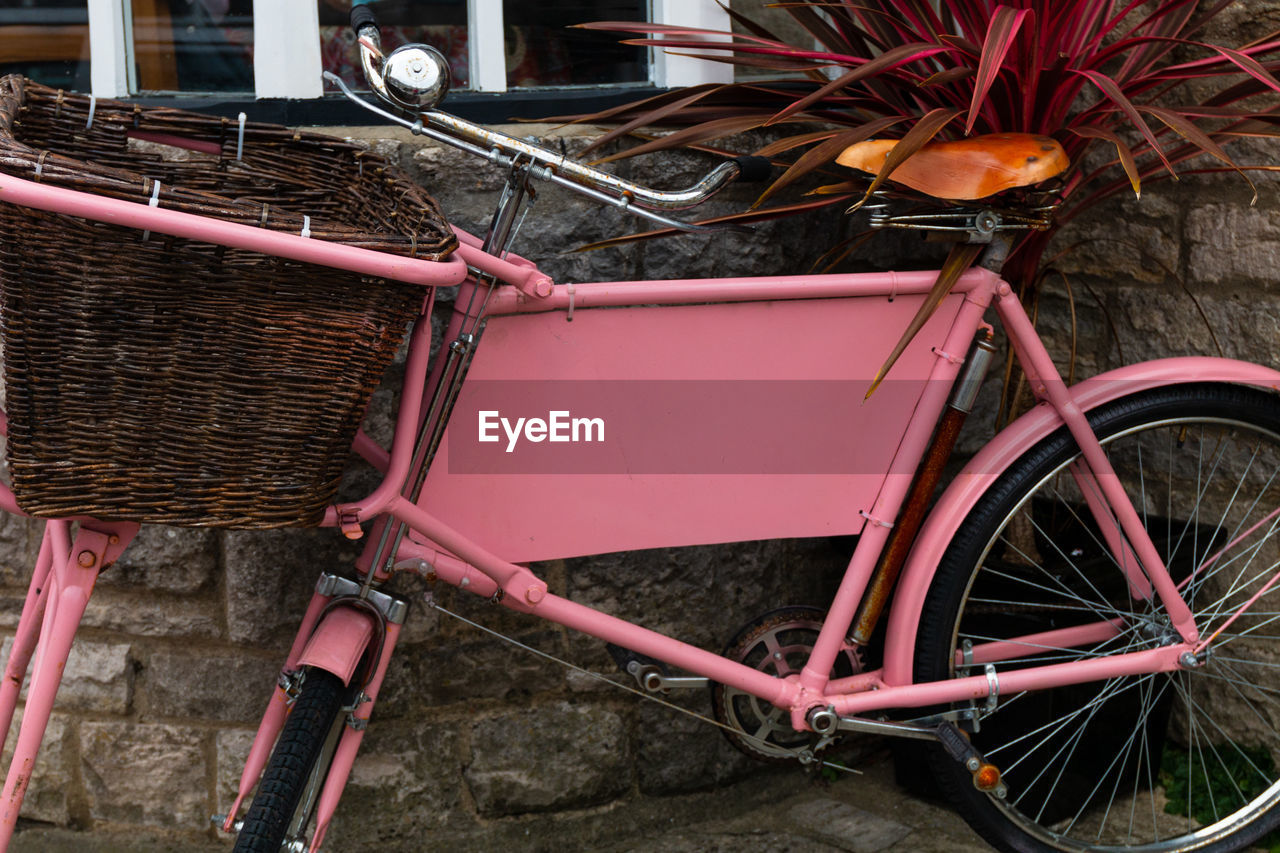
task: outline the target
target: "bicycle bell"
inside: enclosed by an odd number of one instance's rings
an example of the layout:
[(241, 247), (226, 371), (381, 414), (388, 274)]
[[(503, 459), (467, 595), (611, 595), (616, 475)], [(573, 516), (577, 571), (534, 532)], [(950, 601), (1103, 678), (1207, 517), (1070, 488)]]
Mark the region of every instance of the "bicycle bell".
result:
[(388, 95), (399, 105), (412, 110), (432, 109), (444, 98), (450, 88), (450, 76), (446, 58), (435, 48), (419, 44), (403, 45), (393, 51), (386, 59), (382, 69), (382, 73)]

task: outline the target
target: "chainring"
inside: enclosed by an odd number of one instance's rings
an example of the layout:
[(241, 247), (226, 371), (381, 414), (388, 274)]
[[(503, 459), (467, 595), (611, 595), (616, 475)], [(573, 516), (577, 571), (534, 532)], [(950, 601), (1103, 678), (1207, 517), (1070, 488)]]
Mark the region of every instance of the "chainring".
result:
[[(721, 730), (733, 746), (753, 759), (775, 763), (792, 762), (812, 746), (812, 732), (800, 732), (791, 727), (789, 712), (735, 688), (713, 681), (711, 688), (713, 711), (716, 720), (724, 726)], [(799, 673), (809, 657), (826, 615), (821, 609), (804, 606), (787, 606), (766, 613), (741, 628), (725, 650), (724, 657), (781, 678)], [(862, 667), (857, 650), (846, 647), (841, 650), (831, 673), (831, 679), (843, 678), (859, 673)]]

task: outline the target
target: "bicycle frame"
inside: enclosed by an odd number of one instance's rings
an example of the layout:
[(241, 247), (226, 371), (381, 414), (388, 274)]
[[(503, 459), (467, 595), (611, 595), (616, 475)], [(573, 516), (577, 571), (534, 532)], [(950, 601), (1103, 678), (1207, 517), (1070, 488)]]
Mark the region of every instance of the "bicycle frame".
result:
[[(1105, 499), (1092, 506), (1104, 530), (1110, 524), (1142, 559), (1139, 565), (1121, 558), (1135, 590), (1150, 582), (1172, 614), (1188, 612), (1118, 485), (1082, 413), (1107, 395), (1095, 393), (1083, 408), (1067, 390), (1017, 299), (996, 275), (979, 268), (966, 273), (954, 291), (964, 297), (938, 339), (915, 345), (934, 359), (924, 391), (894, 456), (877, 476), (878, 483), (856, 523), (832, 532), (862, 534), (809, 662), (798, 678), (781, 680), (556, 596), (530, 570), (498, 555), (458, 529), (459, 525), (482, 525), (485, 513), (510, 527), (513, 516), (533, 516), (532, 523), (517, 523), (513, 539), (549, 520), (539, 516), (540, 507), (561, 513), (558, 487), (548, 485), (544, 503), (487, 489), (483, 499), (449, 490), (458, 477), (429, 475), (421, 506), (395, 496), (382, 505), (356, 504), (339, 507), (334, 514), (368, 516), (381, 509), (410, 526), (424, 541), (403, 543), (396, 561), (401, 568), (430, 563), (433, 576), (441, 580), (747, 692), (791, 710), (795, 727), (804, 728), (807, 714), (818, 706), (849, 714), (987, 698), (995, 692), (1020, 692), (1137, 673), (1174, 670), (1199, 638), (1182, 622), (1184, 643), (1082, 663), (1031, 667), (999, 676), (997, 684), (983, 675), (924, 685), (913, 684), (908, 663), (916, 624), (899, 603), (891, 617), (886, 668), (829, 684), (826, 675), (843, 644), (855, 611), (959, 369), (959, 353), (966, 352), (988, 306), (994, 305), (1039, 398), (1046, 402), (1041, 420), (1067, 426), (1083, 448), (1088, 465), (1085, 474), (1098, 484)], [(673, 306), (697, 302), (725, 303), (830, 297), (879, 299), (923, 293), (933, 282), (936, 272), (706, 281), (555, 285), (545, 297), (531, 298), (510, 287), (499, 287), (487, 305), (491, 319), (543, 311), (563, 325), (571, 305), (579, 312), (598, 307)], [(1172, 359), (1147, 381), (1151, 384), (1214, 378), (1280, 388), (1280, 373), (1217, 359)], [(702, 540), (681, 529), (678, 543), (638, 539), (635, 531), (621, 531), (599, 551), (718, 540), (712, 530)], [(918, 607), (925, 571), (916, 559), (903, 582), (910, 603)], [(551, 550), (518, 553), (517, 561), (585, 553), (553, 537)], [(779, 522), (785, 529), (766, 531), (768, 535), (811, 535), (802, 516)], [(1083, 639), (1117, 629), (1105, 623), (1071, 630)], [(926, 530), (917, 547), (936, 554), (938, 534)], [(978, 649), (975, 653), (1003, 660), (1017, 655), (1008, 649)], [(610, 503), (611, 512), (626, 515), (637, 507)], [(483, 382), (491, 377), (483, 364), (476, 365)], [(458, 303), (468, 301), (465, 286)]]
[[(469, 495), (437, 460), (418, 503), (401, 494), (413, 466), (414, 437), (428, 413), (426, 389), (442, 381), (442, 365), (429, 370), (429, 323), (415, 326), (393, 447), (387, 453), (361, 437), (356, 448), (386, 471), (385, 483), (366, 499), (330, 508), (324, 522), (354, 536), (360, 525), (385, 513), (411, 529), (393, 556), (391, 570), (416, 571), (762, 698), (791, 712), (793, 726), (803, 731), (816, 708), (850, 716), (890, 708), (944, 704), (1138, 673), (1175, 670), (1200, 641), (1185, 606), (1087, 423), (1085, 411), (1139, 387), (1214, 379), (1280, 389), (1280, 372), (1221, 359), (1173, 359), (1120, 371), (1068, 390), (1010, 287), (994, 273), (977, 267), (967, 272), (901, 362), (921, 388), (915, 398), (890, 405), (895, 440), (880, 470), (849, 475), (803, 474), (817, 490), (814, 501), (773, 517), (763, 531), (757, 523), (767, 512), (742, 521), (721, 510), (673, 520), (658, 535), (616, 525), (582, 532), (555, 515), (556, 499), (580, 485), (546, 474), (524, 474), (523, 488)], [(1084, 662), (1029, 667), (997, 677), (972, 676), (925, 684), (913, 684), (910, 661), (920, 607), (939, 554), (967, 511), (1003, 468), (1040, 438), (1065, 424), (1083, 451), (1078, 477), (1097, 486), (1100, 499), (1090, 503), (1135, 591), (1151, 590), (1172, 615), (1183, 642)], [(688, 311), (712, 319), (812, 308), (810, 320), (836, 306), (874, 318), (910, 311), (935, 280), (936, 272), (556, 285), (524, 258), (487, 255), (467, 234), (454, 258), (444, 264), (404, 259), (82, 194), (0, 176), (0, 196), (10, 202), (434, 286), (463, 283), (457, 304), (468, 306), (475, 291), (493, 332), (501, 327), (509, 341), (488, 341), (466, 382), (502, 379), (495, 366), (516, 367), (515, 381), (539, 375), (541, 366), (509, 357), (553, 326), (578, 322), (574, 333), (588, 349), (604, 340), (579, 321), (590, 312), (640, 318), (637, 329)], [(769, 537), (859, 533), (859, 541), (807, 665), (799, 676), (783, 680), (556, 595), (521, 562), (611, 550), (733, 540), (749, 529)], [(891, 613), (884, 669), (828, 681), (860, 601), (971, 343), (994, 307), (1042, 405), (1000, 434), (949, 488), (917, 539)], [(75, 546), (69, 547), (66, 523), (51, 522), (9, 670), (24, 669), (42, 617), (36, 671), (0, 819), (1, 846), (15, 823), (26, 776), (48, 719), (53, 692), (97, 569), (118, 556), (136, 528), (83, 519)], [(562, 530), (535, 550), (522, 551), (484, 527), (486, 517), (517, 517), (527, 526)], [(739, 493), (744, 479), (706, 477), (699, 500)], [(294, 663), (322, 614), (325, 596), (316, 595), (289, 660)], [(620, 517), (654, 507), (654, 494), (615, 498), (610, 511)], [(975, 660), (986, 662), (1017, 658), (1017, 640), (975, 649)], [(79, 580), (55, 580), (53, 593), (40, 593), (47, 574), (63, 579), (87, 552), (94, 574)], [(1113, 623), (1067, 628), (1054, 642), (1109, 636)], [(374, 666), (374, 696), (394, 644), (394, 630)], [(285, 709), (274, 698), (259, 739), (277, 724)], [(17, 690), (0, 691), (0, 716), (11, 715)], [(494, 287), (465, 276), (468, 266), (498, 280)], [(0, 508), (18, 510), (10, 490), (0, 487)], [(857, 363), (821, 379), (849, 381)], [(604, 476), (605, 487), (635, 478), (624, 472)], [(871, 336), (866, 352), (883, 352), (884, 336)], [(709, 346), (724, 346), (728, 327), (711, 336)], [(359, 738), (342, 748), (348, 770)], [(387, 567), (367, 564), (364, 571), (382, 577)], [(902, 325), (886, 321), (882, 330), (893, 336)], [(454, 317), (453, 334), (467, 316), (465, 308)], [(667, 371), (683, 365), (674, 359), (659, 363)], [(528, 488), (549, 496), (532, 500)], [(815, 516), (815, 505), (832, 514)]]

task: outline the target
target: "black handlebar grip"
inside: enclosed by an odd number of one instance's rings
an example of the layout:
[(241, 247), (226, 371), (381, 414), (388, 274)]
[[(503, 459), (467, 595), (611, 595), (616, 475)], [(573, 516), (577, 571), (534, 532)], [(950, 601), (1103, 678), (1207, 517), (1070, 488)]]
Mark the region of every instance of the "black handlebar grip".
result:
[(756, 156), (745, 155), (734, 158), (734, 162), (739, 166), (739, 174), (736, 182), (761, 182), (769, 179), (773, 171), (773, 165), (768, 158)]
[(359, 3), (352, 6), (350, 17), (350, 23), (354, 32), (358, 35), (363, 28), (368, 27), (378, 28), (376, 17), (369, 3)]

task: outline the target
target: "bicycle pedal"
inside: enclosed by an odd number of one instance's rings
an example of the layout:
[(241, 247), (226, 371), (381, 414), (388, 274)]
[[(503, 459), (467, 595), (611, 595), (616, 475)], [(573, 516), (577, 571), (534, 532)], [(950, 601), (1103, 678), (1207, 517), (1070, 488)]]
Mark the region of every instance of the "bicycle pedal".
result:
[(665, 665), (650, 657), (612, 643), (607, 643), (606, 648), (620, 670), (634, 677), (642, 689), (652, 692), (660, 690), (663, 679), (670, 674)]
[(953, 722), (948, 721), (938, 726), (935, 730), (939, 741), (950, 756), (965, 766), (971, 775), (975, 788), (1004, 800), (1007, 795), (1007, 788), (1004, 783), (999, 769), (982, 755), (972, 743), (968, 736)]
[(705, 689), (711, 684), (708, 678), (697, 676), (673, 676), (666, 665), (654, 659), (626, 648), (610, 643), (605, 646), (620, 669), (635, 678), (639, 686), (648, 693), (668, 693), (673, 689)]

